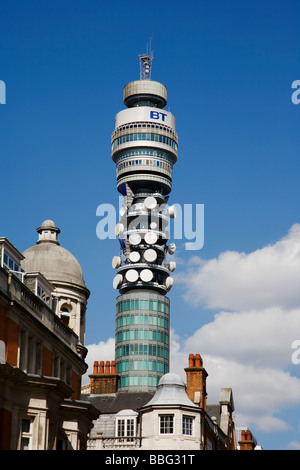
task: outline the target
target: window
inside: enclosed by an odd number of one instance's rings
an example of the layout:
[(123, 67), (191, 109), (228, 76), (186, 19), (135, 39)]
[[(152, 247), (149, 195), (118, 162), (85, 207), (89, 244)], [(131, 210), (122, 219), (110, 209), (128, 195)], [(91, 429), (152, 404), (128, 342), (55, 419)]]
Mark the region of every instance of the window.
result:
[(162, 135), (147, 133), (136, 133), (132, 134), (127, 134), (116, 138), (112, 143), (112, 150), (119, 145), (128, 142), (132, 141), (143, 140), (161, 142), (168, 145), (174, 149), (177, 150), (177, 142), (170, 138), (166, 136)]
[(32, 440), (32, 420), (29, 418), (23, 418), (21, 424), (21, 438), (20, 449), (23, 450), (31, 450)]
[(173, 428), (174, 415), (161, 415), (160, 418), (160, 434), (173, 434), (174, 431)]
[[(135, 436), (136, 434), (136, 414), (134, 411), (130, 410), (126, 410), (129, 416), (128, 417), (123, 415), (124, 416), (120, 417), (117, 416), (116, 421), (116, 437), (120, 438), (124, 438), (127, 442), (131, 442)], [(121, 411), (120, 413), (122, 414), (125, 413)]]
[(184, 435), (188, 435), (192, 436), (193, 434), (193, 420), (194, 418), (190, 416), (183, 416), (182, 423), (182, 432)]
[(60, 313), (60, 317), (63, 322), (66, 326), (69, 326), (70, 316), (70, 312), (69, 308), (68, 308), (64, 306), (64, 307), (61, 308)]
[(118, 420), (117, 429), (117, 435), (118, 437), (122, 437), (125, 436), (125, 419), (120, 419)]

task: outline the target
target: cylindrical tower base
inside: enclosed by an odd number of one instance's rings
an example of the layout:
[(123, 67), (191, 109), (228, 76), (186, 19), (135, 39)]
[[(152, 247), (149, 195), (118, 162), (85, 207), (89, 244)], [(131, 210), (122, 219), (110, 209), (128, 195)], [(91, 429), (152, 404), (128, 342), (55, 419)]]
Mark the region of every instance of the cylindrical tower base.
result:
[(156, 387), (161, 376), (169, 371), (169, 320), (170, 302), (168, 298), (152, 290), (136, 289), (118, 297), (116, 305), (116, 340), (115, 353), (117, 373), (120, 377), (118, 387), (118, 391), (155, 391)]

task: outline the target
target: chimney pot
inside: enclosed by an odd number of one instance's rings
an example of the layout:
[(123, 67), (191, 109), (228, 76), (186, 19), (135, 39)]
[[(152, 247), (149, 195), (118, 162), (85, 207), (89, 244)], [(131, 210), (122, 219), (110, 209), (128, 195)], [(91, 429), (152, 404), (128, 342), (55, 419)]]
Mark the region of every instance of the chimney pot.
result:
[(202, 367), (203, 364), (202, 359), (200, 355), (201, 354), (196, 354), (195, 357), (195, 367)]
[(100, 361), (99, 372), (101, 374), (105, 373), (104, 372), (104, 361)]
[(105, 374), (109, 374), (110, 372), (110, 361), (106, 361), (105, 366)]
[(194, 355), (193, 354), (189, 354), (189, 367), (194, 367), (195, 359)]
[(98, 361), (94, 361), (93, 374), (98, 374)]

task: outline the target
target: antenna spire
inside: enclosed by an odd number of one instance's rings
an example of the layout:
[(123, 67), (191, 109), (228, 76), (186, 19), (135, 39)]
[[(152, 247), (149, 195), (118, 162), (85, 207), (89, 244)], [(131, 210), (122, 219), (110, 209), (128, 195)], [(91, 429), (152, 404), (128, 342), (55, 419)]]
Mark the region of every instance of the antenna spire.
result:
[(143, 80), (147, 79), (151, 79), (151, 67), (153, 59), (153, 53), (151, 50), (151, 38), (150, 41), (150, 51), (148, 51), (148, 43), (147, 46), (147, 53), (139, 55), (140, 65), (140, 79)]

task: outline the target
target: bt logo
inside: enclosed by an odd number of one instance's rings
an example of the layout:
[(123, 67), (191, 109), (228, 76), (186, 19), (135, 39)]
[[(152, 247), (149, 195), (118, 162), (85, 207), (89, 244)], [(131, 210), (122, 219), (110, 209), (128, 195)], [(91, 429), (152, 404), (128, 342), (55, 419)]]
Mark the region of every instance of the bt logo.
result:
[(161, 116), (162, 121), (165, 121), (165, 117), (168, 115), (165, 113), (164, 113), (156, 111), (150, 111), (150, 118), (153, 119), (160, 119)]

